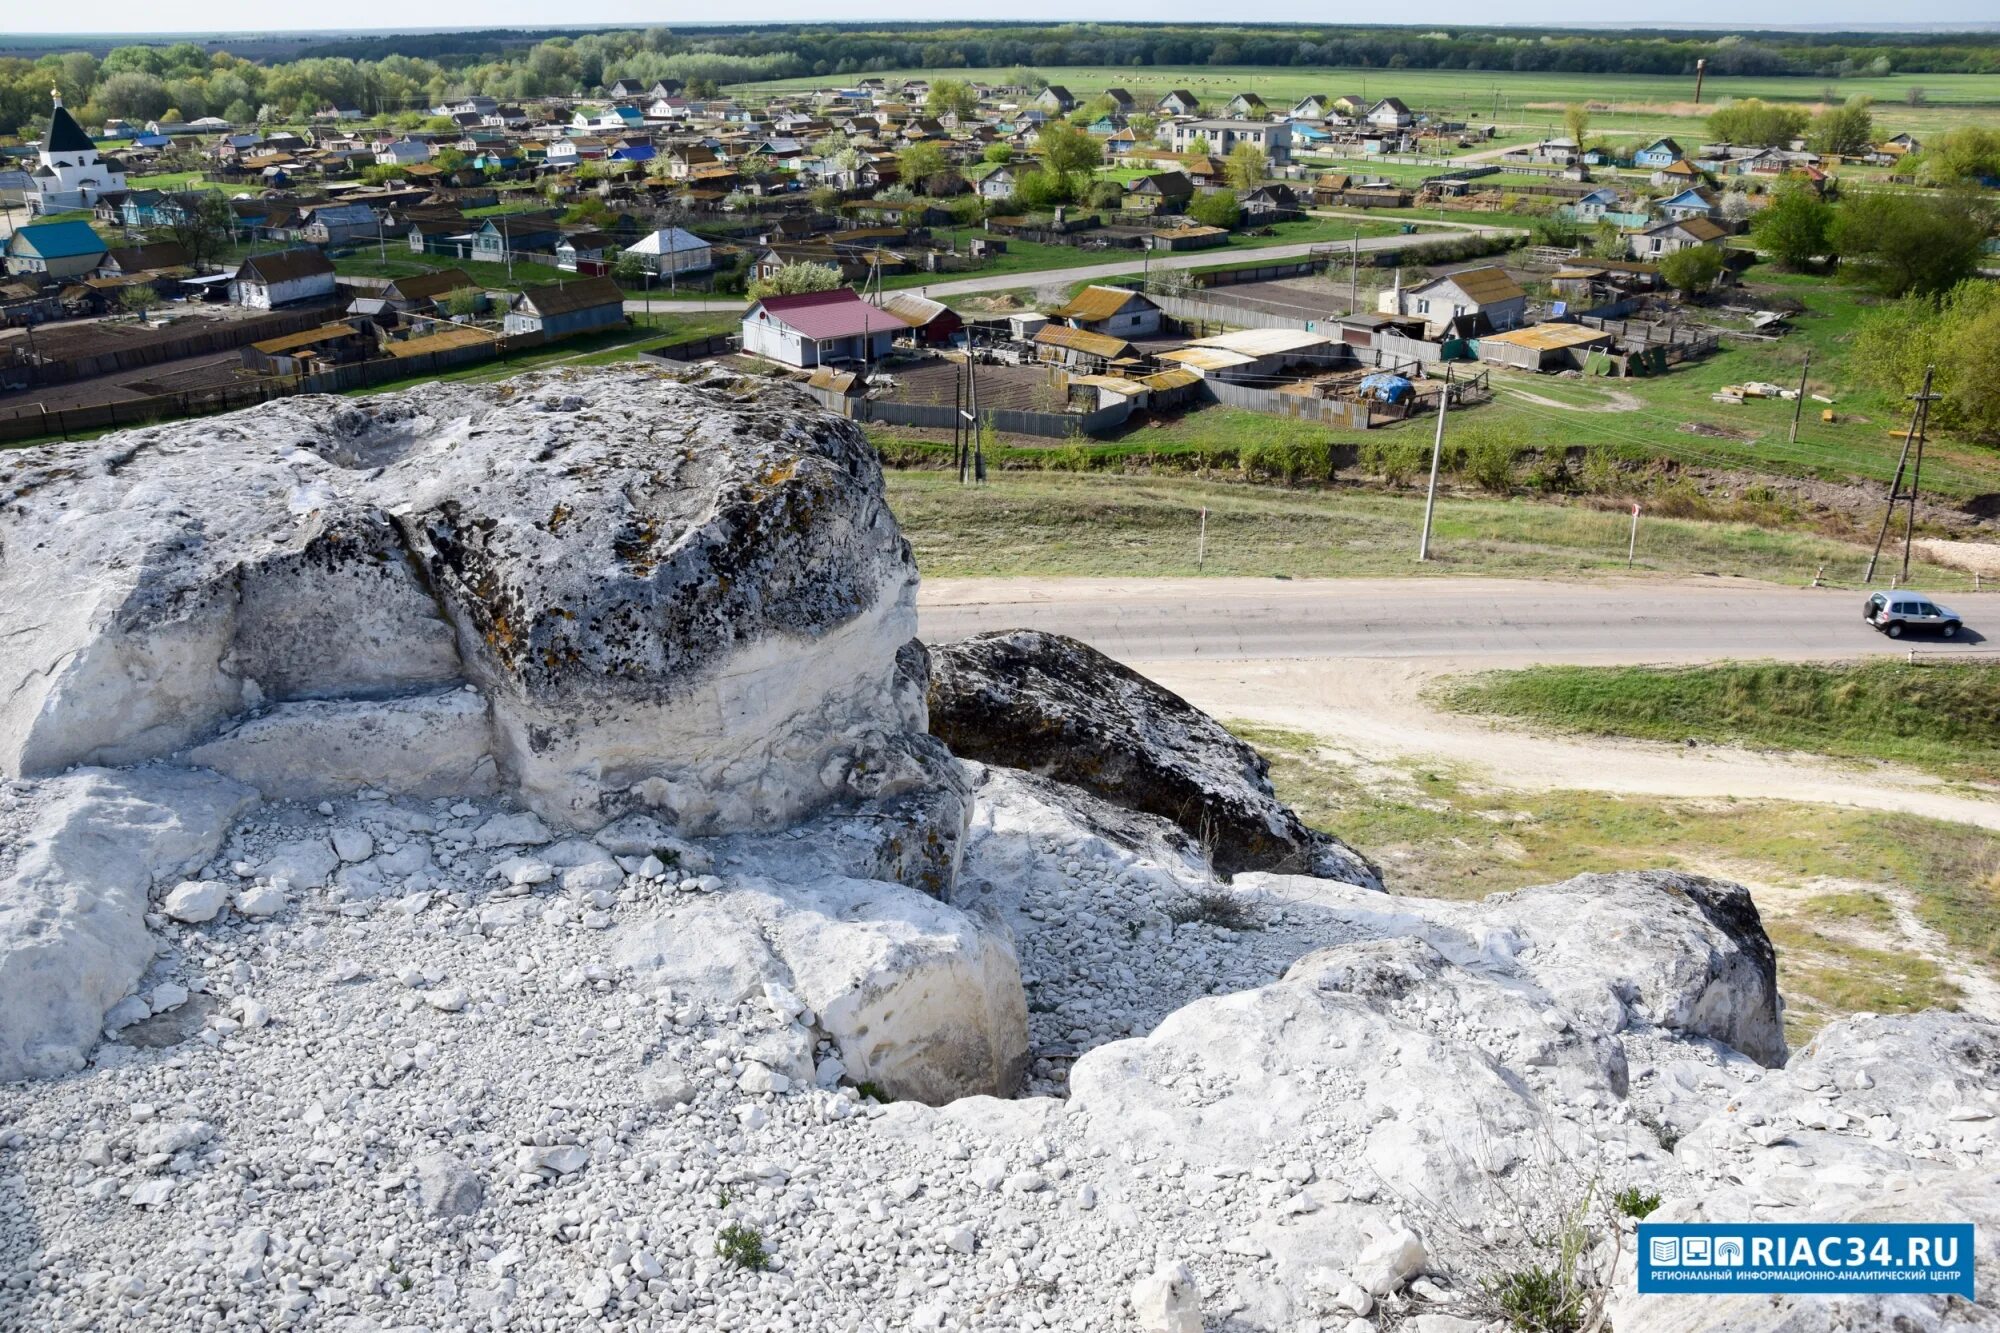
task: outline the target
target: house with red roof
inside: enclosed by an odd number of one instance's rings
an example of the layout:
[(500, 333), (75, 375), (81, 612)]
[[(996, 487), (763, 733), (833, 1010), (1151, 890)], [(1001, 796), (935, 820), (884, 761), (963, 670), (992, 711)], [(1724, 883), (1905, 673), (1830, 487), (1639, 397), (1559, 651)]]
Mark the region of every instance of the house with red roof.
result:
[(800, 369), (881, 359), (889, 352), (895, 336), (911, 327), (904, 320), (861, 299), (852, 289), (844, 287), (829, 291), (764, 297), (751, 304), (742, 321), (742, 351)]

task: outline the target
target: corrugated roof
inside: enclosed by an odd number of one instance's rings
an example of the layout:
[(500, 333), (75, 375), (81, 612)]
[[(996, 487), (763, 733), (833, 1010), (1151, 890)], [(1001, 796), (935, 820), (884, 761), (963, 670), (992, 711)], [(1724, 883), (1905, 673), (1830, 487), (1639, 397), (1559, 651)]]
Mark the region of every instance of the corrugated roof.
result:
[(1130, 344), (1123, 340), (1110, 336), (1050, 323), (1037, 330), (1033, 341), (1039, 346), (1063, 348), (1109, 359), (1125, 355), (1130, 349)]
[(1081, 320), (1087, 322), (1098, 322), (1112, 318), (1134, 298), (1145, 299), (1141, 294), (1129, 288), (1093, 285), (1086, 288), (1064, 305), (1051, 312), (1056, 318)]
[(1172, 369), (1144, 377), (1139, 381), (1154, 392), (1165, 392), (1188, 387), (1200, 381), (1201, 377), (1192, 370), (1184, 369)]
[(948, 308), (942, 303), (908, 292), (899, 292), (890, 296), (882, 302), (881, 308), (914, 328), (922, 328), (947, 312)]
[(760, 309), (774, 321), (808, 338), (819, 340), (892, 332), (902, 322), (862, 299), (851, 289), (843, 287), (829, 291), (765, 297), (752, 306)]
[(1238, 330), (1191, 341), (1189, 346), (1217, 348), (1257, 357), (1273, 355), (1329, 344), (1334, 340), (1327, 335), (1301, 330), (1264, 328)]
[(1444, 275), (1424, 287), (1450, 282), (1481, 306), (1525, 297), (1525, 291), (1499, 266), (1484, 266)]
[(1252, 364), (1257, 358), (1218, 348), (1188, 347), (1162, 353), (1159, 359), (1202, 371), (1227, 369)]
[(1126, 396), (1133, 396), (1145, 391), (1146, 386), (1140, 382), (1123, 376), (1111, 375), (1074, 375), (1069, 378), (1070, 385), (1083, 385), (1109, 391)]
[(432, 272), (401, 277), (391, 282), (387, 290), (393, 291), (401, 300), (426, 300), (455, 290), (478, 285), (462, 269), (451, 268)]
[(20, 227), (13, 234), (15, 253), (30, 253), (42, 259), (65, 258), (104, 253), (108, 247), (88, 224), (79, 219), (57, 222), (33, 224)]
[(1612, 341), (1612, 335), (1604, 331), (1579, 324), (1545, 323), (1497, 334), (1483, 335), (1478, 341), (1482, 344), (1496, 342), (1541, 350), (1552, 350), (1595, 343)]
[(335, 322), (295, 333), (253, 343), (254, 349), (265, 354), (277, 354), (342, 338), (356, 336), (358, 330), (343, 322)]
[(269, 284), (334, 273), (334, 267), (320, 251), (310, 246), (250, 256), (245, 259), (237, 271), (237, 277), (249, 276)]

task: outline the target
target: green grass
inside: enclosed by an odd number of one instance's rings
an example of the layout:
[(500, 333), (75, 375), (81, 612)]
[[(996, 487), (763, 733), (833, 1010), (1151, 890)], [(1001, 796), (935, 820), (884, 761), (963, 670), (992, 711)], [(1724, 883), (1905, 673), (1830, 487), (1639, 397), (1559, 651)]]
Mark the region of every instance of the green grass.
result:
[(2000, 780), (2000, 668), (1981, 663), (1921, 666), (1885, 661), (1842, 666), (1784, 663), (1752, 663), (1680, 668), (1544, 666), (1486, 674), (1455, 683), (1440, 698), (1456, 709), (1535, 721), (1575, 732), (1666, 741), (1692, 740), (1900, 763), (1953, 777)]
[(1364, 776), (1324, 756), (1314, 736), (1233, 723), (1231, 729), (1267, 755), (1276, 792), (1312, 826), (1332, 830), (1377, 860), (1393, 893), (1469, 899), (1585, 873), (1663, 868), (1686, 870), (1794, 890), (1833, 880), (1847, 887), (1802, 898), (1759, 896), (1760, 911), (1779, 952), (1779, 986), (1787, 1001), (1787, 1035), (1796, 1045), (1831, 1017), (1852, 1011), (1899, 1012), (1958, 1003), (1959, 993), (1934, 961), (1902, 946), (1882, 891), (1911, 894), (1917, 916), (1975, 968), (2000, 964), (2000, 842), (1984, 829), (1908, 816), (1774, 801), (1682, 800), (1582, 791), (1494, 791), (1490, 780), (1419, 769), (1387, 777), (1373, 768)]
[[(1446, 496), (1438, 505), (1430, 563), (1414, 562), (1423, 503), (1421, 495), (1342, 489), (1295, 489), (1189, 477), (1017, 472), (1002, 468), (983, 489), (966, 490), (940, 471), (897, 470), (888, 477), (892, 505), (926, 572), (935, 576), (1121, 576), (1140, 570), (1155, 576), (1226, 575), (1297, 577), (1463, 574), (1563, 576), (1624, 571), (1627, 514), (1575, 505)], [(1846, 543), (1802, 532), (1771, 530), (1746, 523), (1661, 519), (1644, 525), (1636, 570), (1644, 573), (1729, 575), (1803, 584), (1823, 565), (1830, 579), (1858, 576), (1867, 552)], [(1970, 577), (1930, 567), (1912, 571), (1919, 585), (1962, 588)], [(1208, 509), (1205, 565), (1196, 565), (1199, 510)], [(1248, 414), (1247, 428), (1276, 425)], [(1146, 462), (1137, 445), (1125, 461)]]

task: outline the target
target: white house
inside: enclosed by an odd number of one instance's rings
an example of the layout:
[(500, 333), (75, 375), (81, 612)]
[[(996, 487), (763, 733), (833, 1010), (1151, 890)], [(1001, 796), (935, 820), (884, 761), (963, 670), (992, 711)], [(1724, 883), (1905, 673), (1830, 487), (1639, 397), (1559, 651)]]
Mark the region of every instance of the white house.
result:
[(377, 165), (403, 166), (427, 162), (432, 154), (428, 144), (407, 138), (402, 138), (380, 147), (375, 151), (375, 161)]
[(1172, 146), (1176, 152), (1190, 152), (1196, 140), (1205, 140), (1209, 154), (1225, 158), (1238, 144), (1249, 143), (1261, 149), (1272, 166), (1283, 166), (1289, 161), (1291, 141), (1290, 123), (1236, 119), (1193, 119), (1173, 122), (1171, 126)]
[(713, 264), (712, 248), (707, 241), (679, 227), (668, 227), (656, 231), (626, 248), (626, 253), (643, 256), (653, 271), (663, 276), (707, 271)]
[(1517, 327), (1526, 316), (1527, 294), (1502, 267), (1489, 265), (1448, 274), (1408, 289), (1398, 284), (1379, 296), (1379, 314), (1422, 317), (1425, 321), (1427, 337), (1435, 338), (1444, 334), (1456, 320), (1483, 316), (1486, 327), (1497, 331)]
[(847, 287), (834, 291), (766, 297), (752, 304), (742, 320), (742, 351), (800, 369), (881, 358), (891, 350), (895, 336), (909, 328), (903, 320), (863, 300)]
[(251, 256), (243, 261), (230, 280), (230, 298), (236, 304), (255, 309), (271, 309), (301, 301), (334, 296), (336, 282), (335, 268), (322, 252), (312, 246)]
[(59, 92), (51, 90), (53, 109), (49, 126), (39, 150), (39, 164), (30, 175), (28, 188), (23, 194), (31, 216), (93, 207), (102, 193), (126, 189), (126, 177), (122, 164), (115, 158), (101, 157), (93, 140), (63, 106)]

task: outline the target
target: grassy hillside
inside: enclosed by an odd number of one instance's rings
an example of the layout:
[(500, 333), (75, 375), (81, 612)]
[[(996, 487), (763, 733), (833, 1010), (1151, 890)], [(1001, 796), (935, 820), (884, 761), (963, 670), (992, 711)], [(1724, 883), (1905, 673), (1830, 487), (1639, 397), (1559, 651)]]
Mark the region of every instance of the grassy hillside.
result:
[(1686, 739), (1903, 763), (1956, 777), (2000, 780), (2000, 670), (1988, 664), (1917, 666), (1893, 661), (1851, 666), (1762, 663), (1686, 668), (1546, 666), (1484, 675), (1459, 683), (1441, 696), (1455, 708), (1544, 723), (1571, 731), (1677, 742)]

